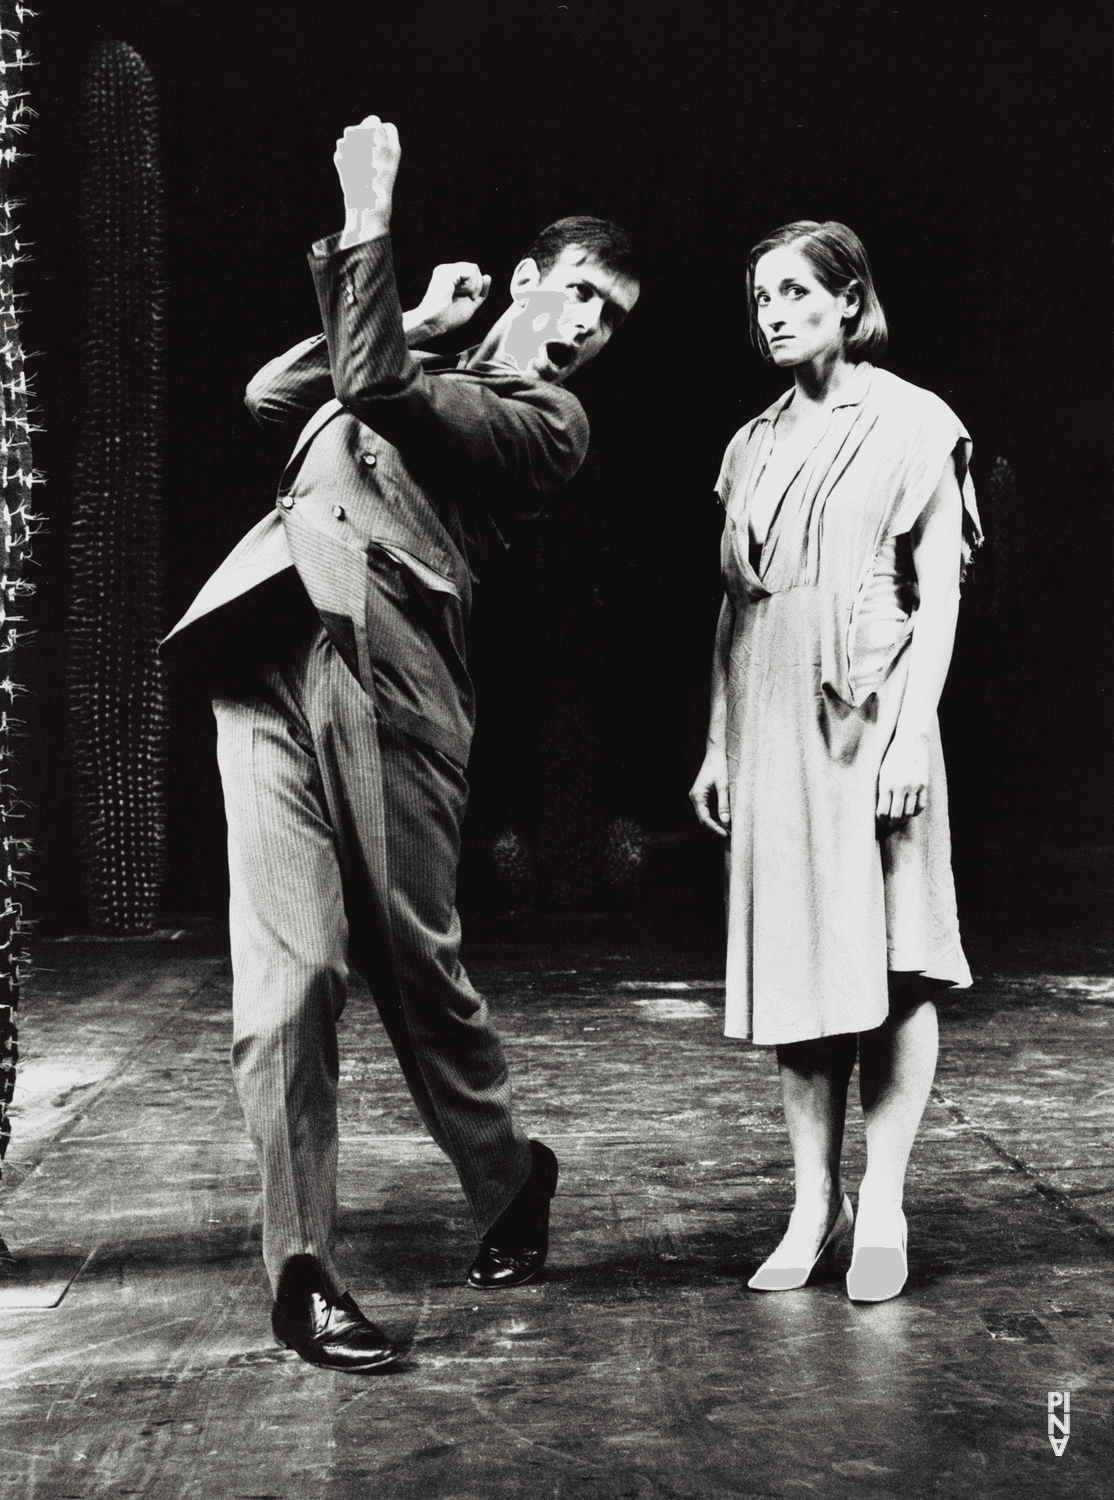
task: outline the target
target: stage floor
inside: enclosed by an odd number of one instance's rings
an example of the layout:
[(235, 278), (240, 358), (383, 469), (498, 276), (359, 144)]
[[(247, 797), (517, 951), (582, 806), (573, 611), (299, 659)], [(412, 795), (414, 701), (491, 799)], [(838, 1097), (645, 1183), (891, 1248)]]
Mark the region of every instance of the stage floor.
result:
[[(244, 1500), (477, 1500), (764, 1497), (1101, 1497), (1114, 1471), (1114, 1082), (1114, 950), (1103, 922), (1067, 920), (1060, 887), (1045, 920), (996, 921), (993, 900), (969, 934), (976, 990), (943, 1006), (941, 1067), (907, 1184), (911, 1277), (901, 1299), (874, 1307), (851, 1306), (839, 1280), (780, 1296), (747, 1292), (745, 1279), (777, 1240), (790, 1202), (790, 1164), (772, 1055), (722, 1038), (720, 956), (708, 932), (668, 920), (516, 918), (474, 926), (465, 958), (503, 1028), (523, 1121), (561, 1157), (548, 1278), (539, 1286), (483, 1296), (463, 1284), (474, 1245), (453, 1171), (424, 1136), (365, 991), (354, 991), (342, 1029), (341, 1257), (358, 1302), (407, 1349), (396, 1372), (363, 1379), (318, 1372), (272, 1344), (258, 1238), (258, 1181), (227, 1071), (231, 981), (221, 934), (193, 931), (143, 942), (41, 942), (21, 1021), (24, 1058), (0, 1226), (20, 1264), (0, 1277), (4, 1499), (240, 1497)], [(1059, 1458), (1048, 1440), (1047, 1393), (1070, 1391), (1070, 1440)], [(863, 1157), (855, 1105), (847, 1147), (848, 1185), (856, 1185)]]

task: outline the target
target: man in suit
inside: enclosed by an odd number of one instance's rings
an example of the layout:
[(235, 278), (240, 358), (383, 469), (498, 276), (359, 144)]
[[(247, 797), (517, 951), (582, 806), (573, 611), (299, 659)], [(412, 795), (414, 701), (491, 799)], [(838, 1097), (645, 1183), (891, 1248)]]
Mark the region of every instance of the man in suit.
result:
[(513, 1117), (506, 1063), (485, 1005), (460, 966), (455, 887), (473, 706), (463, 640), (474, 580), (581, 465), (589, 436), (583, 409), (562, 383), (602, 349), (639, 296), (630, 238), (608, 221), (578, 217), (549, 227), (513, 272), (511, 305), (479, 345), (452, 359), (410, 354), (409, 346), (463, 324), (487, 296), (491, 280), (468, 263), (437, 267), (420, 308), (403, 315), (395, 289), (389, 228), (400, 150), (396, 128), (372, 116), (346, 131), (334, 157), (347, 205), (344, 233), (316, 243), (309, 255), (325, 331), (264, 368), (248, 386), (247, 404), (261, 424), (305, 423), (280, 483), (276, 508), (234, 550), (163, 644), (165, 657), (205, 673), (217, 692), (218, 752), (228, 818), (234, 987), (233, 1072), (263, 1177), (264, 1259), (275, 1291), (274, 1334), (310, 1362), (356, 1372), (384, 1367), (398, 1357), (392, 1342), (358, 1310), (333, 1259), (337, 1150), (337, 1021), (344, 1004), (349, 960), (365, 975), (420, 1114), (456, 1167), (481, 1241), (468, 1281), (485, 1290), (532, 1280), (544, 1264), (557, 1163), (549, 1148), (527, 1138)]

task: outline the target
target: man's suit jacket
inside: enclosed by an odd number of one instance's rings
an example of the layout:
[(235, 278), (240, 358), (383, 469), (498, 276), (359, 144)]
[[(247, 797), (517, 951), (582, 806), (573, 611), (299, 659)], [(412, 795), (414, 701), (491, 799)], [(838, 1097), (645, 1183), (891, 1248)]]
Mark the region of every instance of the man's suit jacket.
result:
[(568, 391), (489, 365), (410, 353), (405, 341), (388, 237), (340, 250), (334, 237), (314, 245), (310, 258), (325, 332), (265, 366), (248, 386), (246, 404), (263, 426), (306, 422), (280, 481), (276, 509), (253, 528), (214, 574), (161, 646), (164, 658), (219, 687), (227, 664), (273, 649), (288, 614), (299, 607), (295, 574), (346, 661), (376, 699), (380, 715), (465, 765), (473, 721), (472, 690), (465, 663), (464, 636), (474, 581), (506, 546), (517, 525), (538, 513), (546, 497), (574, 475), (587, 450), (588, 428), (582, 406)]

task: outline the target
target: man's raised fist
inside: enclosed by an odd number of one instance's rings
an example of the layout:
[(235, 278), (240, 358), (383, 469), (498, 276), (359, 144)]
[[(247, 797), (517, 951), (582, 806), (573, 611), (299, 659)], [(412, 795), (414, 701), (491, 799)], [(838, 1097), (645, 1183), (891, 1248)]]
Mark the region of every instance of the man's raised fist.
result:
[(381, 121), (377, 115), (368, 115), (359, 125), (346, 128), (336, 147), (334, 161), (343, 191), (346, 211), (350, 221), (355, 216), (370, 214), (381, 220), (384, 228), (389, 223), (394, 187), (401, 156), (398, 132), (393, 124)]
[(452, 330), (466, 323), (484, 302), (490, 290), (491, 276), (483, 274), (475, 263), (467, 262), (442, 263), (435, 268), (417, 313), (427, 326), (428, 336), (435, 336)]

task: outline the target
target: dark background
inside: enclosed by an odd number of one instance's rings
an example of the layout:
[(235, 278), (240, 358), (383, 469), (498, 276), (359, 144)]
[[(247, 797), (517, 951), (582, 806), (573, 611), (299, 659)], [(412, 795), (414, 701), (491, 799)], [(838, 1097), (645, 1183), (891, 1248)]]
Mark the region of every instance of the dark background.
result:
[[(342, 217), (330, 153), (339, 131), (372, 110), (399, 124), (404, 154), (393, 230), (404, 305), (416, 303), (436, 260), (471, 258), (494, 275), (496, 292), (459, 345), (472, 341), (503, 308), (510, 271), (541, 225), (567, 212), (601, 212), (636, 232), (650, 267), (641, 305), (611, 349), (576, 385), (594, 426), (590, 463), (490, 585), (477, 610), (472, 657), (481, 701), (462, 904), (500, 899), (487, 851), (495, 834), (514, 826), (535, 849), (534, 902), (560, 906), (597, 903), (600, 830), (622, 816), (648, 832), (655, 880), (714, 896), (716, 848), (696, 839), (685, 793), (701, 757), (710, 642), (717, 603), (718, 509), (710, 490), (730, 435), (785, 385), (747, 345), (742, 273), (748, 246), (775, 226), (796, 217), (844, 219), (865, 239), (893, 332), (888, 367), (948, 400), (974, 436), (977, 485), (990, 540), (970, 581), (943, 716), (961, 886), (976, 890), (992, 849), (1111, 841), (1108, 786), (1111, 521), (1111, 46), (1105, 6), (915, 3), (803, 4), (423, 3), (49, 0), (27, 28), (35, 120), (14, 185), (34, 259), (21, 270), (42, 431), (35, 445), (49, 530), (36, 541), (35, 643), (19, 664), (31, 692), (23, 770), (38, 849), (32, 911), (56, 929), (83, 921), (69, 800), (63, 684), (68, 516), (81, 339), (80, 92), (88, 53), (99, 40), (124, 38), (146, 58), (158, 89), (166, 193), (167, 367), (164, 504), (167, 626), (238, 537), (270, 506), (285, 447), (255, 430), (240, 397), (258, 365), (319, 327), (305, 250)], [(224, 901), (223, 834), (207, 704), (175, 686), (169, 778), (168, 918), (219, 916)]]

